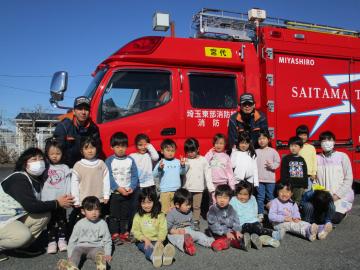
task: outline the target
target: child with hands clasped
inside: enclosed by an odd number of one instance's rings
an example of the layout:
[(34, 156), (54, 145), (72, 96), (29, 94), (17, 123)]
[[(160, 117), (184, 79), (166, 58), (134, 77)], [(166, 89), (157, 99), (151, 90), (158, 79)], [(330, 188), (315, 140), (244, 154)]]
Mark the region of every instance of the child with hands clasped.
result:
[(191, 210), (193, 197), (191, 192), (183, 188), (180, 188), (175, 192), (174, 197), (174, 201), (175, 207), (168, 213), (167, 217), (167, 224), (169, 232), (168, 238), (171, 243), (182, 251), (190, 255), (195, 255), (196, 251), (195, 242), (205, 247), (210, 247), (214, 240), (212, 237), (207, 237), (204, 233), (194, 230), (193, 226), (194, 224)]
[(246, 232), (243, 236), (241, 233), (241, 226), (239, 221), (239, 217), (234, 209), (229, 203), (233, 193), (229, 185), (220, 185), (215, 189), (215, 194), (216, 204), (212, 205), (209, 210), (207, 215), (207, 219), (210, 232), (214, 237), (215, 239), (211, 246), (214, 251), (218, 251), (227, 249), (231, 246), (235, 248), (248, 250), (250, 246), (250, 235)]
[(153, 162), (158, 161), (159, 157), (158, 153), (151, 143), (149, 137), (145, 134), (138, 134), (135, 138), (135, 143), (137, 151), (138, 152), (130, 154), (130, 155), (135, 161), (137, 167), (139, 179), (140, 188), (151, 187), (155, 188), (154, 178), (152, 173), (153, 167)]
[(97, 270), (106, 270), (106, 263), (110, 262), (112, 258), (111, 256), (112, 246), (111, 237), (106, 222), (100, 218), (101, 210), (101, 205), (99, 199), (94, 196), (90, 196), (83, 199), (81, 212), (85, 217), (77, 222), (70, 237), (68, 247), (68, 260), (60, 259), (57, 265), (59, 270), (78, 270), (79, 265), (82, 258), (85, 257), (95, 262)]
[(289, 232), (302, 236), (312, 241), (316, 240), (317, 235), (318, 231), (318, 227), (315, 223), (311, 224), (302, 220), (300, 215), (298, 206), (295, 202), (291, 200), (292, 195), (292, 188), (290, 184), (278, 184), (278, 197), (271, 202), (269, 214), (269, 221), (272, 222), (274, 229), (278, 231), (282, 229)]
[(231, 163), (234, 170), (235, 183), (238, 183), (243, 180), (247, 181), (255, 187), (259, 187), (258, 173), (256, 157), (256, 153), (250, 136), (248, 132), (240, 132), (238, 136), (236, 147), (232, 149), (231, 157)]
[(264, 215), (264, 208), (265, 200), (269, 202), (274, 199), (274, 193), (276, 180), (275, 177), (275, 171), (280, 165), (280, 157), (277, 151), (270, 146), (270, 133), (266, 130), (260, 130), (259, 135), (258, 141), (259, 149), (256, 149), (257, 161), (259, 184), (257, 195), (257, 200), (259, 216), (259, 221), (262, 222)]
[[(212, 182), (215, 188), (220, 185), (227, 184), (234, 190), (235, 183), (234, 176), (231, 163), (230, 158), (225, 151), (226, 143), (226, 139), (225, 135), (219, 133), (214, 136), (213, 141), (213, 148), (209, 150), (205, 156), (210, 165), (212, 178)], [(212, 200), (213, 198), (213, 203), (215, 203), (215, 197), (213, 192)]]
[(167, 244), (164, 248), (163, 242), (166, 238), (167, 234), (167, 222), (164, 213), (161, 213), (161, 206), (158, 200), (156, 192), (152, 187), (148, 187), (141, 190), (138, 199), (138, 211), (134, 218), (132, 228), (132, 233), (136, 240), (136, 245), (140, 251), (144, 253), (146, 258), (152, 262), (154, 266), (158, 268), (162, 265), (171, 265), (175, 254), (175, 249), (173, 245)]
[(115, 154), (111, 156), (105, 162), (110, 172), (110, 180), (112, 193), (110, 199), (110, 206), (109, 227), (112, 239), (116, 246), (125, 242), (130, 242), (128, 229), (129, 219), (131, 219), (132, 200), (139, 181), (137, 169), (134, 159), (126, 155), (126, 151), (128, 146), (128, 138), (126, 134), (122, 132), (118, 132), (113, 134), (110, 140), (111, 147)]
[(201, 205), (203, 192), (205, 188), (205, 182), (207, 188), (210, 193), (213, 193), (215, 190), (214, 186), (212, 182), (211, 171), (208, 161), (203, 156), (199, 155), (199, 144), (197, 139), (193, 138), (188, 138), (184, 144), (184, 151), (187, 157), (186, 164), (188, 169), (185, 176), (185, 181), (184, 188), (188, 190), (192, 193), (193, 199), (193, 209), (194, 229), (199, 232), (200, 228), (200, 221)]
[(109, 171), (106, 165), (102, 160), (97, 158), (97, 155), (100, 149), (100, 142), (97, 138), (89, 136), (91, 137), (86, 137), (81, 140), (80, 145), (81, 153), (83, 157), (80, 161), (76, 162), (72, 170), (71, 185), (71, 193), (74, 197), (74, 204), (75, 208), (70, 215), (70, 224), (75, 224), (79, 217), (81, 204), (84, 198), (90, 196), (94, 196), (98, 198), (102, 205), (103, 209), (108, 202), (110, 195), (110, 186)]
[[(56, 198), (62, 195), (70, 195), (71, 191), (71, 172), (68, 166), (62, 162), (63, 160), (63, 150), (61, 144), (54, 138), (49, 138), (46, 142), (45, 151), (47, 158), (49, 161), (50, 165), (47, 172), (47, 178), (43, 186), (41, 193), (41, 197), (42, 201), (47, 201), (56, 200)], [(57, 252), (57, 248), (61, 251), (67, 251), (66, 232), (67, 223), (66, 210), (63, 208), (59, 208), (51, 212), (51, 218), (48, 224), (47, 230), (48, 234), (48, 241), (47, 254), (54, 254)]]
[(305, 190), (308, 186), (308, 180), (307, 165), (303, 157), (300, 156), (300, 152), (303, 146), (303, 140), (298, 137), (291, 137), (288, 143), (290, 154), (283, 157), (281, 164), (281, 183), (285, 184), (289, 184), (293, 187), (292, 194), (292, 199), (298, 204), (300, 204), (302, 196)]
[(274, 231), (270, 229), (264, 228), (258, 220), (258, 210), (257, 203), (255, 198), (252, 194), (252, 185), (246, 181), (242, 181), (235, 185), (235, 196), (231, 199), (230, 203), (233, 207), (238, 215), (240, 224), (242, 227), (242, 234), (249, 233), (250, 235), (250, 239), (255, 248), (258, 249), (262, 248), (263, 245), (275, 247), (280, 247), (280, 241), (284, 236), (285, 232), (284, 230)]
[(154, 168), (153, 173), (154, 177), (158, 177), (160, 180), (160, 193), (161, 211), (166, 214), (174, 207), (173, 200), (174, 194), (177, 189), (181, 187), (181, 182), (180, 175), (184, 175), (186, 173), (185, 158), (181, 158), (181, 160), (175, 158), (176, 147), (177, 148), (176, 144), (173, 140), (169, 139), (165, 139), (160, 146), (164, 158), (160, 160)]

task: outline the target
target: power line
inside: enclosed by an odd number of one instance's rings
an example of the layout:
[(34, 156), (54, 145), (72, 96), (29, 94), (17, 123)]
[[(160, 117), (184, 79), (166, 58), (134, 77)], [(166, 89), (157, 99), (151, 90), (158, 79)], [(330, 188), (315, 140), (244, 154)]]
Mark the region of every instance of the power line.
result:
[[(36, 90), (24, 88), (16, 87), (4, 84), (1, 84), (0, 82), (0, 86), (8, 88), (17, 90), (25, 92), (29, 92), (39, 94), (48, 95), (46, 96), (50, 97), (49, 91), (47, 92)], [(74, 98), (76, 97), (70, 96), (66, 96), (69, 98)]]
[[(0, 74), (0, 77), (18, 78), (45, 78), (43, 77), (50, 78), (54, 76), (52, 75), (20, 75), (4, 74)], [(69, 75), (69, 77), (88, 77), (91, 75), (80, 74), (76, 74), (78, 75)]]

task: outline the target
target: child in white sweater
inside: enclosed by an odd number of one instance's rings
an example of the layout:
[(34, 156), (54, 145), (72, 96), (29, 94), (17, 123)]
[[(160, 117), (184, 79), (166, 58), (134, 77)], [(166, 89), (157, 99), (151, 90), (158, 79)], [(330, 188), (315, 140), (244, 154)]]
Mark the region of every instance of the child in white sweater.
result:
[(239, 133), (237, 144), (236, 143), (236, 148), (232, 149), (231, 157), (231, 161), (234, 171), (235, 182), (238, 183), (243, 180), (250, 182), (253, 186), (257, 188), (259, 186), (258, 173), (256, 154), (254, 148), (250, 135), (246, 132)]
[(205, 188), (205, 182), (207, 188), (210, 193), (216, 191), (212, 182), (211, 171), (209, 164), (205, 157), (199, 155), (199, 144), (196, 138), (190, 138), (185, 141), (184, 146), (184, 150), (186, 154), (187, 158), (186, 164), (189, 168), (186, 173), (185, 180), (184, 188), (191, 192), (193, 196), (193, 209), (194, 229), (198, 231), (200, 228), (200, 219), (201, 205), (203, 192)]

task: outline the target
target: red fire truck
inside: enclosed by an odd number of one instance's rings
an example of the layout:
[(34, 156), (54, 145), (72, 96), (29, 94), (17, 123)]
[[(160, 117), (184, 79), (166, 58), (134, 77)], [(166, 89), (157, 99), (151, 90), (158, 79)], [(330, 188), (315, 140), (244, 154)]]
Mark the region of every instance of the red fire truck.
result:
[[(103, 61), (95, 70), (93, 80), (85, 93), (91, 100), (91, 118), (99, 126), (106, 156), (111, 154), (109, 139), (114, 132), (121, 131), (128, 133), (131, 143), (137, 133), (147, 133), (157, 150), (163, 138), (173, 138), (178, 145), (181, 154), (184, 140), (191, 136), (199, 139), (202, 153), (210, 149), (212, 136), (217, 132), (227, 133), (228, 117), (237, 110), (239, 96), (245, 92), (254, 93), (257, 108), (266, 114), (274, 143), (281, 154), (287, 152), (287, 139), (295, 134), (296, 127), (301, 124), (306, 124), (310, 129), (310, 140), (318, 146), (318, 136), (322, 131), (331, 130), (336, 134), (336, 147), (349, 155), (352, 161), (355, 179), (360, 180), (360, 36), (358, 32), (339, 28), (272, 18), (265, 18), (265, 11), (252, 9), (246, 14), (207, 9), (203, 9), (194, 16), (193, 21), (195, 36), (191, 38), (185, 38), (154, 36), (143, 37), (130, 42)], [(54, 75), (51, 91), (52, 97), (51, 102), (55, 104), (63, 99), (67, 84), (67, 73), (59, 72)], [(128, 151), (134, 151), (133, 144)]]

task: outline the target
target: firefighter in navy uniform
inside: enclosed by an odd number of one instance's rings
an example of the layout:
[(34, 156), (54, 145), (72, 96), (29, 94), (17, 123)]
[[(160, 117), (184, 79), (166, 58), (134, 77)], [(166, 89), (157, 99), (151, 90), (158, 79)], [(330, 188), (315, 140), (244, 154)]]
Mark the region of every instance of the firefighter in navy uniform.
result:
[(260, 129), (268, 130), (268, 124), (265, 115), (261, 112), (255, 109), (255, 104), (254, 97), (251, 93), (246, 93), (241, 95), (240, 100), (240, 110), (232, 115), (229, 120), (228, 131), (228, 146), (230, 151), (234, 146), (237, 141), (239, 132), (246, 131), (250, 133), (255, 148), (258, 148), (258, 141), (259, 133)]
[(66, 118), (59, 123), (57, 125), (53, 135), (64, 147), (65, 162), (71, 169), (75, 163), (81, 159), (80, 142), (82, 137), (93, 136), (97, 138), (100, 141), (99, 129), (91, 120), (89, 116), (90, 114), (90, 99), (84, 96), (81, 96), (76, 98), (74, 102), (73, 115), (73, 119)]

